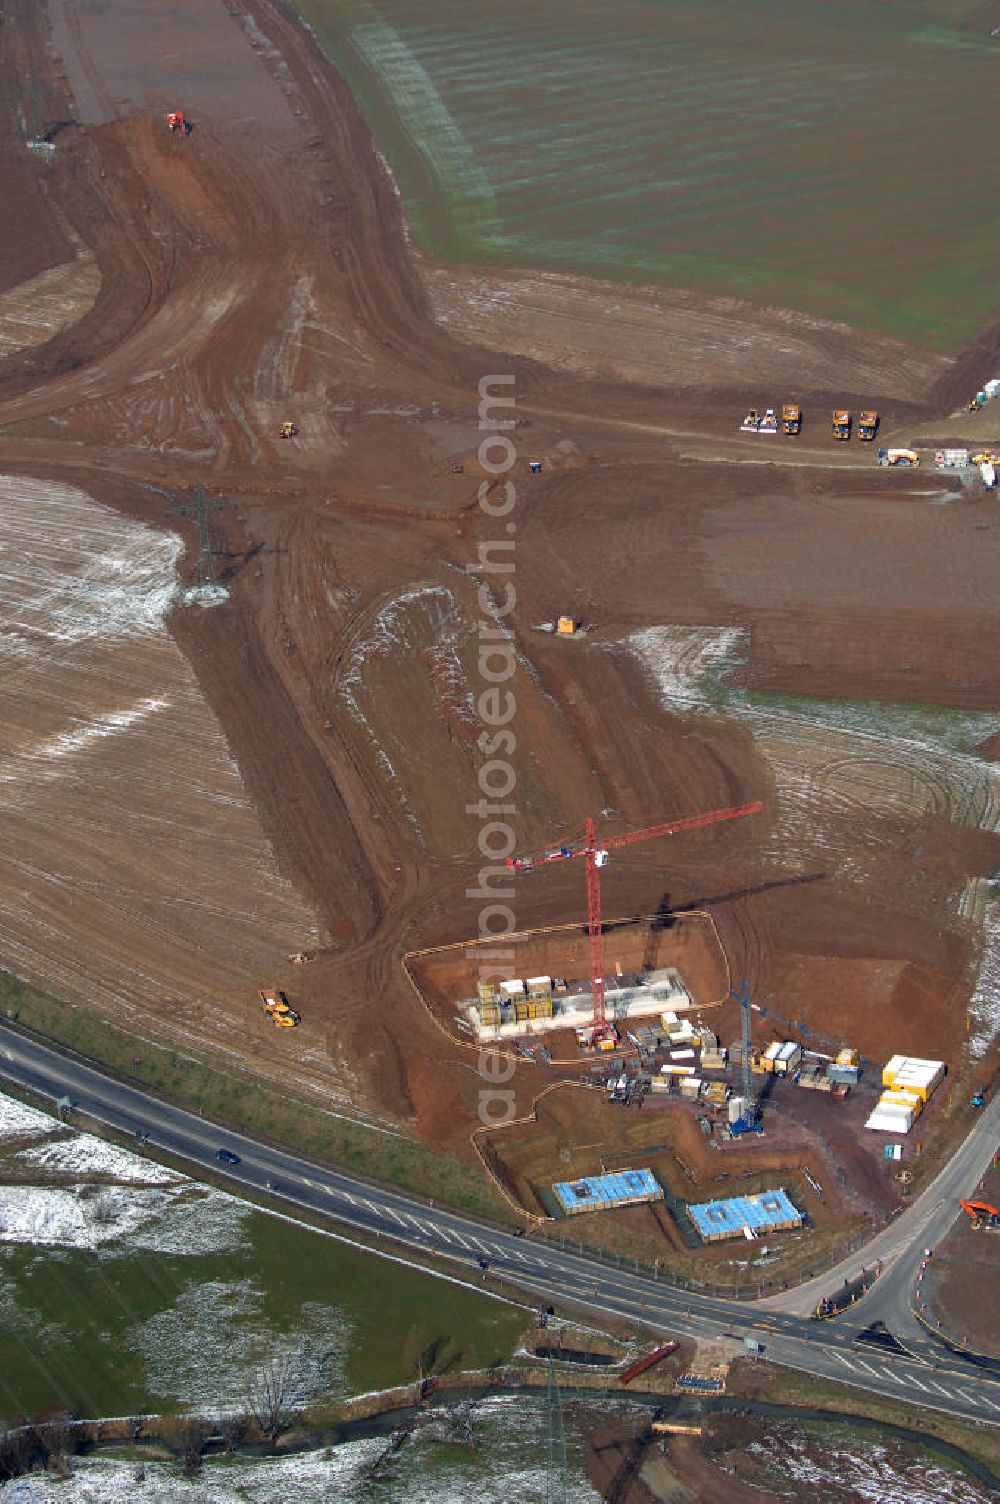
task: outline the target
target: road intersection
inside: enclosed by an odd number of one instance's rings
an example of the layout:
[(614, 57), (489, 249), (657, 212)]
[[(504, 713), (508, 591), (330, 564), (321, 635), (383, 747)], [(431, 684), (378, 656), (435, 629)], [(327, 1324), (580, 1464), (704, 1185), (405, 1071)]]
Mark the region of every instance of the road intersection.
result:
[[(322, 1166), (213, 1123), (16, 1030), (5, 1026), (0, 1034), (0, 1076), (50, 1099), (70, 1098), (77, 1110), (126, 1134), (147, 1135), (150, 1146), (256, 1193), (273, 1195), (287, 1205), (317, 1214), (386, 1244), (386, 1251), (448, 1258), (465, 1277), (497, 1279), (538, 1301), (570, 1303), (598, 1314), (623, 1318), (663, 1335), (755, 1341), (763, 1358), (823, 1379), (835, 1380), (897, 1400), (995, 1424), (1000, 1423), (1000, 1374), (974, 1365), (934, 1337), (911, 1313), (911, 1291), (925, 1250), (944, 1234), (957, 1215), (957, 1194), (975, 1184), (991, 1160), (1000, 1132), (1000, 1096), (984, 1109), (971, 1134), (920, 1198), (863, 1248), (816, 1281), (757, 1303), (720, 1299), (681, 1289), (641, 1271), (630, 1272), (488, 1224)], [(859, 1304), (833, 1321), (816, 1321), (809, 1316), (821, 1297), (881, 1259), (883, 1275)], [(897, 1348), (857, 1342), (860, 1331), (880, 1320), (898, 1340)], [(219, 1164), (220, 1147), (239, 1157), (237, 1164)]]

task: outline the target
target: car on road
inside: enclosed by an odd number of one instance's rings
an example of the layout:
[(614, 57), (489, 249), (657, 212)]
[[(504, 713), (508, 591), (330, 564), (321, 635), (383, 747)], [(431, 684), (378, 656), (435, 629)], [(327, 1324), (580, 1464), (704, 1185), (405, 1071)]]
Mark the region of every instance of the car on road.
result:
[(217, 1159), (221, 1162), (233, 1166), (240, 1164), (240, 1156), (228, 1149), (220, 1148), (217, 1152)]

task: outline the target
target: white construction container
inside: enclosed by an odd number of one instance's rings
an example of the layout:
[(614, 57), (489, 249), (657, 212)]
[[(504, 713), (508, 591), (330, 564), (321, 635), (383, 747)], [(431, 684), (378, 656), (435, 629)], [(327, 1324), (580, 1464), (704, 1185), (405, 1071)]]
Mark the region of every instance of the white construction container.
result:
[(775, 1062), (775, 1069), (777, 1074), (787, 1074), (795, 1070), (802, 1058), (802, 1051), (800, 1046), (790, 1041), (782, 1044)]
[(880, 1099), (880, 1104), (888, 1108), (899, 1107), (912, 1113), (915, 1119), (922, 1111), (924, 1104), (922, 1099), (916, 1092), (895, 1088), (883, 1093)]
[(880, 1103), (872, 1113), (866, 1122), (865, 1127), (870, 1130), (902, 1135), (908, 1133), (913, 1121), (912, 1112), (906, 1109), (887, 1108)]
[(695, 1052), (693, 1049), (683, 1048), (681, 1049), (672, 1049), (670, 1052), (670, 1057), (672, 1061), (695, 1060)]
[(663, 1064), (660, 1068), (661, 1075), (674, 1075), (684, 1077), (693, 1077), (696, 1069), (692, 1066), (687, 1066), (676, 1064)]
[(688, 1077), (683, 1077), (680, 1082), (680, 1094), (686, 1098), (696, 1099), (700, 1096), (702, 1088), (702, 1081), (699, 1077), (693, 1076)]

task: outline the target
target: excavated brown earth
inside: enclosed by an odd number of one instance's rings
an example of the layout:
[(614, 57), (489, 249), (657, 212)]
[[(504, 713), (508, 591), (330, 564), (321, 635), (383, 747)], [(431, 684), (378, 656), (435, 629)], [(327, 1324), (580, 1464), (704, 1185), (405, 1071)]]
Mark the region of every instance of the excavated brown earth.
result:
[[(20, 222), (0, 283), (8, 288), (72, 255), (64, 222), (96, 253), (104, 281), (93, 310), (75, 327), (0, 364), (0, 470), (73, 485), (134, 519), (176, 528), (167, 510), (198, 484), (238, 504), (212, 518), (227, 605), (174, 611), (169, 623), (221, 725), (284, 877), (295, 885), (326, 940), (313, 963), (283, 977), (306, 1021), (273, 1059), (247, 1038), (254, 1066), (316, 1087), (324, 1059), (349, 1082), (358, 1107), (409, 1118), (429, 1140), (467, 1147), (475, 1078), (470, 1057), (436, 1030), (400, 970), (402, 952), (476, 934), (477, 817), (479, 755), (467, 697), (476, 691), (477, 582), (466, 571), (482, 542), (504, 536), (477, 506), (478, 381), (498, 371), (516, 376), (518, 661), (517, 835), (536, 848), (606, 808), (631, 825), (758, 797), (768, 806), (756, 820), (637, 850), (607, 874), (608, 912), (649, 914), (668, 890), (673, 903), (711, 902), (734, 976), (746, 973), (786, 1016), (816, 1018), (875, 1052), (917, 1047), (910, 1005), (926, 998), (922, 1041), (957, 1058), (975, 938), (946, 908), (962, 881), (997, 864), (994, 844), (923, 808), (879, 810), (877, 852), (862, 807), (841, 816), (835, 853), (783, 855), (775, 770), (744, 721), (670, 715), (625, 638), (654, 623), (738, 626), (749, 632), (748, 686), (994, 708), (1000, 695), (994, 640), (1000, 532), (982, 506), (931, 480), (873, 473), (869, 453), (837, 451), (818, 423), (801, 443), (738, 440), (733, 415), (760, 397), (756, 377), (700, 349), (697, 391), (648, 365), (637, 388), (603, 375), (615, 362), (580, 357), (575, 375), (459, 341), (433, 320), (424, 282), (409, 256), (397, 197), (344, 85), (277, 0), (148, 0), (139, 13), (126, 1), (52, 0), (52, 33), (32, 0), (10, 0), (0, 34), (4, 65), (43, 80), (57, 151), (27, 161), (15, 109), (0, 113)], [(850, 349), (838, 330), (809, 381), (847, 397), (869, 369), (909, 371), (886, 431), (947, 378), (917, 352)], [(570, 920), (582, 910), (580, 873), (554, 871), (518, 891), (519, 922), (533, 926)], [(207, 1000), (197, 1030), (204, 1046), (238, 1047), (253, 989)], [(595, 627), (583, 641), (559, 642), (534, 628), (568, 610)], [(194, 122), (188, 138), (168, 135), (162, 113), (179, 103)], [(866, 994), (876, 961), (891, 969), (874, 1018)], [(543, 1078), (525, 1067), (516, 1085), (527, 1105)], [(836, 1005), (829, 998), (829, 957), (843, 966)], [(860, 893), (848, 868), (859, 851), (869, 866)], [(914, 888), (911, 867), (918, 847), (931, 877)], [(276, 436), (286, 417), (301, 429), (292, 443)]]

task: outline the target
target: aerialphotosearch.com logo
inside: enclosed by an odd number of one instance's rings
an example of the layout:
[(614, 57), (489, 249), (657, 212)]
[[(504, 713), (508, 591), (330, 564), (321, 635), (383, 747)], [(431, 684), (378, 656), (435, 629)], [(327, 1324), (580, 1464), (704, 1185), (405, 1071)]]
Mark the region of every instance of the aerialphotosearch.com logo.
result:
[[(505, 536), (479, 543), (476, 562), (467, 571), (480, 577), (476, 599), (479, 607), (477, 671), (481, 686), (475, 705), (483, 726), (477, 745), (484, 759), (477, 774), (481, 799), (466, 806), (467, 813), (479, 819), (478, 850), (487, 863), (478, 870), (478, 887), (466, 889), (467, 898), (480, 900), (478, 932), (481, 943), (465, 954), (478, 962), (480, 984), (513, 977), (515, 917), (507, 901), (514, 896), (506, 860), (513, 853), (517, 837), (509, 819), (515, 812), (516, 772), (512, 762), (517, 743), (512, 724), (516, 715), (516, 697), (509, 685), (517, 670), (513, 633), (506, 621), (516, 604), (514, 577), (517, 490), (509, 475), (518, 457), (509, 432), (515, 428), (513, 375), (491, 375), (479, 381), (479, 463), (489, 478), (479, 484), (478, 506)], [(515, 1092), (506, 1085), (515, 1072), (514, 1061), (494, 1046), (479, 1050), (478, 1071), (485, 1084), (479, 1092), (479, 1119), (486, 1126), (501, 1126), (515, 1117)]]

